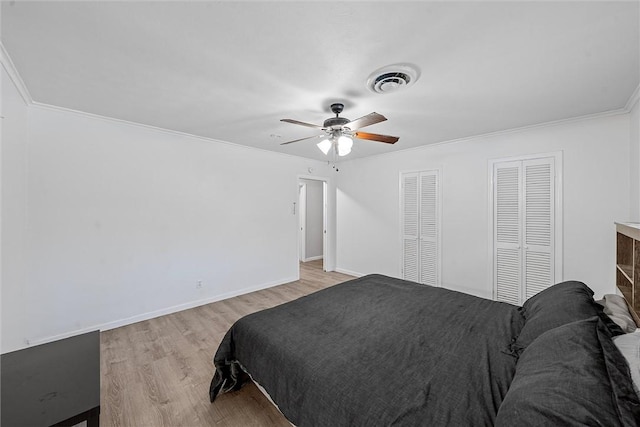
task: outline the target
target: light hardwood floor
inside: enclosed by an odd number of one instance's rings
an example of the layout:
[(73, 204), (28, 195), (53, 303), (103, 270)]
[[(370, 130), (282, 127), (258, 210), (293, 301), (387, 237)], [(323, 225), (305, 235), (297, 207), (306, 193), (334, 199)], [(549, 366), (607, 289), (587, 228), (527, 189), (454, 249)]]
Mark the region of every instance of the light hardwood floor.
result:
[(169, 427), (186, 426), (222, 426), (227, 427), (270, 426), (291, 426), (288, 422), (253, 384), (247, 384), (239, 391), (219, 396), (212, 405), (208, 398), (208, 389), (214, 370), (212, 360), (217, 347), (231, 324), (244, 315), (283, 303), (352, 278), (344, 274), (323, 272), (320, 260), (301, 264), (301, 280), (134, 324), (101, 333), (101, 426)]

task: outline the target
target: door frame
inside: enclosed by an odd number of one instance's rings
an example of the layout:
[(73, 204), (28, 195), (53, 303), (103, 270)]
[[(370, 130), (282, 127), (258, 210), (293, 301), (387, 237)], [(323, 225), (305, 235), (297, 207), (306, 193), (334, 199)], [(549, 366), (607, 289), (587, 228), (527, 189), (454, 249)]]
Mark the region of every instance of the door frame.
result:
[(306, 258), (306, 202), (307, 196), (306, 192), (307, 188), (305, 183), (299, 181), (298, 190), (299, 191), (298, 196), (298, 253), (299, 261), (304, 261)]
[[(323, 201), (322, 205), (323, 225), (323, 271), (334, 271), (335, 268), (332, 256), (331, 246), (332, 236), (334, 235), (333, 224), (328, 213), (332, 212), (332, 203), (329, 190), (331, 183), (330, 178), (321, 176), (303, 175), (298, 175), (296, 181), (296, 186), (305, 185), (301, 180), (319, 181), (323, 183)], [(298, 218), (297, 234), (298, 250), (298, 258), (300, 255), (301, 236), (300, 229), (300, 218)], [(302, 207), (301, 205), (297, 212), (302, 212)]]

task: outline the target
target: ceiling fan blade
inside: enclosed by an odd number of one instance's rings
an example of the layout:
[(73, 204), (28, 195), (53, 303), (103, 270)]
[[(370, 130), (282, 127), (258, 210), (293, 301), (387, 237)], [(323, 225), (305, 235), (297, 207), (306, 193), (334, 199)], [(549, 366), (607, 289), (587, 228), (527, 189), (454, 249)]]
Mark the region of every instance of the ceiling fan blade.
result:
[(326, 136), (327, 135), (314, 135), (316, 136), (307, 137), (294, 140), (281, 143), (280, 145), (284, 145), (309, 139), (318, 138)]
[(400, 139), (397, 137), (385, 135), (377, 134), (362, 132), (356, 132), (355, 135), (356, 138), (375, 141), (382, 142), (390, 144), (393, 144)]
[(324, 129), (322, 126), (308, 123), (295, 120), (291, 119), (281, 119), (280, 121), (303, 126), (308, 127), (320, 129)]
[(367, 115), (349, 122), (343, 126), (347, 127), (353, 131), (358, 129), (378, 123), (387, 120), (387, 118), (380, 114), (374, 112)]

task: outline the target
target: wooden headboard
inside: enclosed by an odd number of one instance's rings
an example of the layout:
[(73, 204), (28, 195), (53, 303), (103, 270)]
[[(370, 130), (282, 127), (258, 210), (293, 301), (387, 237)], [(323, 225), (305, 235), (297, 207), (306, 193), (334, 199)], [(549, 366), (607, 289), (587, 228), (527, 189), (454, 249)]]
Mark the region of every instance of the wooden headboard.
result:
[(616, 223), (616, 285), (627, 301), (631, 313), (637, 325), (640, 327), (640, 227), (640, 223)]

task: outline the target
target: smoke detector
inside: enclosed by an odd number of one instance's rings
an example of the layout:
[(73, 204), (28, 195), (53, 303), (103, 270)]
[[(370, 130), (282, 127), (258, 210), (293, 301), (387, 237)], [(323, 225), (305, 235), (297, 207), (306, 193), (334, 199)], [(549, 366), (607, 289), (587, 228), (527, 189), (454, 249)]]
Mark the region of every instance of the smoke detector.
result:
[(370, 74), (367, 80), (366, 85), (369, 90), (375, 93), (385, 94), (398, 91), (412, 85), (419, 77), (419, 71), (417, 67), (411, 64), (394, 64), (379, 69)]

